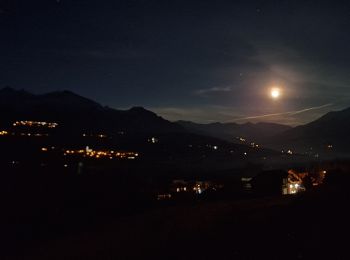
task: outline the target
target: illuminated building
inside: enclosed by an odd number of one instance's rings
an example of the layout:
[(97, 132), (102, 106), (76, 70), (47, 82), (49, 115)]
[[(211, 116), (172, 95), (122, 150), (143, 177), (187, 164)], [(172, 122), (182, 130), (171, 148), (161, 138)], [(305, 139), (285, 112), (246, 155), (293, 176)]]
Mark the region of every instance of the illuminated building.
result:
[(243, 177), (242, 176), (241, 181), (243, 185), (243, 189), (246, 191), (251, 191), (252, 189), (252, 185), (251, 183), (252, 177)]
[[(281, 194), (285, 195), (290, 194), (295, 194), (305, 190), (303, 179), (303, 175), (296, 173), (292, 171), (276, 170), (271, 170), (267, 171), (264, 171), (254, 177), (249, 183), (251, 184), (252, 190), (258, 193), (267, 194)], [(247, 183), (242, 181), (245, 185)]]
[(196, 194), (202, 194), (203, 190), (200, 184), (196, 184), (193, 188), (193, 190), (194, 190)]
[(195, 193), (199, 195), (211, 188), (214, 185), (211, 182), (207, 181), (196, 181), (193, 187), (193, 191), (195, 191)]
[(173, 192), (179, 193), (180, 192), (187, 192), (188, 190), (189, 183), (183, 180), (173, 180), (170, 190)]
[(291, 194), (295, 194), (301, 191), (304, 191), (305, 189), (303, 185), (303, 179), (304, 177), (305, 179), (306, 173), (298, 173), (292, 170), (289, 170), (288, 173), (287, 177), (283, 179), (282, 192), (283, 195)]

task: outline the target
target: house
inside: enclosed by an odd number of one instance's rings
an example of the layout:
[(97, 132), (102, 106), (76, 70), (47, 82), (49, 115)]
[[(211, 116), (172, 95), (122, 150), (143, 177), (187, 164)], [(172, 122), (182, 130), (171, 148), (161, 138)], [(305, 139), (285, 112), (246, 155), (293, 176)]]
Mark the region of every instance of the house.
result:
[(282, 195), (295, 194), (305, 190), (303, 179), (300, 175), (292, 171), (276, 170), (272, 170), (268, 171), (264, 171), (257, 175), (251, 180), (251, 184), (254, 191), (258, 193), (269, 194), (284, 194)]

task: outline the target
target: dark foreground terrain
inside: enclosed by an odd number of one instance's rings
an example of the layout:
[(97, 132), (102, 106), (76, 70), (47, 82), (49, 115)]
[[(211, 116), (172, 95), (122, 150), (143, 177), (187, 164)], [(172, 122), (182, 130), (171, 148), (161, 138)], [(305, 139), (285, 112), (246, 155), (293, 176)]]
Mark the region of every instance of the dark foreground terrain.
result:
[[(275, 197), (264, 197), (239, 200), (227, 199), (208, 200), (156, 206), (137, 211), (129, 211), (124, 214), (106, 214), (90, 219), (91, 214), (87, 214), (85, 219), (80, 213), (80, 222), (85, 223), (78, 228), (71, 228), (54, 236), (46, 231), (56, 229), (51, 225), (62, 225), (63, 230), (67, 220), (56, 220), (52, 223), (27, 223), (27, 237), (18, 242), (18, 246), (7, 245), (6, 254), (2, 259), (348, 259), (349, 209), (349, 195), (348, 184), (350, 179), (347, 173), (334, 173), (327, 178), (327, 182), (319, 189), (295, 196)], [(39, 226), (41, 230), (41, 236), (31, 237), (30, 232), (37, 234)], [(125, 210), (131, 206), (125, 205)]]

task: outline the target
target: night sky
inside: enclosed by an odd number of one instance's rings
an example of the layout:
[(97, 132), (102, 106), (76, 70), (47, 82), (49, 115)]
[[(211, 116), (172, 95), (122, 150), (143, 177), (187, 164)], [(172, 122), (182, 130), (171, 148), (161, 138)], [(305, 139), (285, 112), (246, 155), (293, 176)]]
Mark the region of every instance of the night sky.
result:
[[(1, 0), (0, 5), (0, 87), (8, 86), (37, 93), (67, 89), (114, 108), (129, 108), (136, 105), (145, 107), (170, 120), (184, 119), (199, 122), (223, 122), (268, 121), (295, 125), (308, 122), (331, 110), (337, 110), (350, 106), (350, 4), (345, 1), (249, 1), (212, 1), (92, 0)], [(278, 100), (271, 100), (268, 89), (277, 85), (283, 93)]]

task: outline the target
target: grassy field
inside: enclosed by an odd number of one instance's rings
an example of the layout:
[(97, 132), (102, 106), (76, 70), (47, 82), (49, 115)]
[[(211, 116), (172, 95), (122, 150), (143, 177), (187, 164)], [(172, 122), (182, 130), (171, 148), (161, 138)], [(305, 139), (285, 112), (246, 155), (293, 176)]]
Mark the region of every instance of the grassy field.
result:
[(84, 231), (54, 239), (37, 241), (34, 245), (20, 253), (15, 254), (18, 259), (312, 259), (317, 258), (346, 259), (346, 240), (342, 240), (342, 235), (347, 235), (348, 221), (345, 209), (346, 205), (342, 205), (346, 198), (336, 201), (332, 200), (338, 196), (344, 196), (335, 187), (290, 197), (269, 197), (237, 201), (222, 201), (204, 202), (157, 208), (141, 213), (100, 222), (97, 226), (91, 227)]

